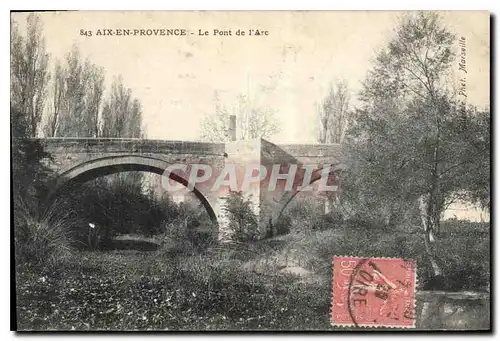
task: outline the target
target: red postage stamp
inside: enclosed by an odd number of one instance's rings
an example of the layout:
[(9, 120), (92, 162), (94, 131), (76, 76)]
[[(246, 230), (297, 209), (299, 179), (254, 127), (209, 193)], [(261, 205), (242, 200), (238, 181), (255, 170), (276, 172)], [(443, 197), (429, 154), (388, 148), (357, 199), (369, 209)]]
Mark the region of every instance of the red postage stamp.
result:
[(335, 326), (415, 328), (415, 297), (416, 275), (416, 261), (393, 258), (369, 258), (338, 256), (333, 256), (332, 296), (331, 309), (331, 323)]

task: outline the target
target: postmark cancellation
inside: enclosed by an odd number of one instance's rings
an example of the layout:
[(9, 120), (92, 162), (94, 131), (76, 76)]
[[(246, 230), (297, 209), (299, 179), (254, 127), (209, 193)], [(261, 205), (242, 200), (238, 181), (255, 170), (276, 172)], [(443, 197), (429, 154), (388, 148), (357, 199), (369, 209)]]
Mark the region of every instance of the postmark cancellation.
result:
[(331, 322), (332, 326), (356, 327), (415, 328), (415, 298), (416, 276), (416, 261), (396, 258), (368, 258), (345, 256), (333, 256), (332, 283)]

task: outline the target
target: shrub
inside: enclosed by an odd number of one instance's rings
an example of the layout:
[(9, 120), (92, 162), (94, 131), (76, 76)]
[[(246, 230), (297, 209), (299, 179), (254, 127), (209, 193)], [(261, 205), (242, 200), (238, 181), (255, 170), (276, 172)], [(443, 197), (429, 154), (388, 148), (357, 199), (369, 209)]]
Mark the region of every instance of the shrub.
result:
[(135, 177), (135, 173), (127, 174), (123, 177), (100, 178), (87, 183), (70, 185), (62, 191), (58, 201), (59, 211), (63, 212), (69, 210), (73, 211), (82, 223), (78, 225), (72, 225), (71, 229), (77, 246), (87, 248), (89, 236), (89, 222), (98, 227), (98, 233), (96, 237), (99, 242), (99, 248), (107, 247), (116, 236), (126, 234), (141, 234), (147, 236), (157, 235), (163, 232), (165, 225), (179, 217), (181, 213), (179, 207), (166, 195), (160, 198), (156, 197), (151, 191), (143, 191), (141, 178)]
[(322, 201), (318, 197), (310, 196), (305, 197), (298, 193), (287, 206), (284, 211), (294, 219), (305, 220), (309, 219), (313, 216), (324, 214), (324, 205)]
[(276, 223), (276, 231), (278, 235), (282, 235), (287, 234), (290, 232), (292, 223), (292, 219), (289, 215), (283, 214), (282, 214)]
[(15, 232), (15, 255), (17, 265), (24, 265), (29, 264), (39, 267), (48, 267), (55, 266), (64, 259), (71, 253), (70, 238), (67, 228), (68, 219), (54, 219), (48, 212), (42, 219), (35, 219), (28, 211), (21, 199), (16, 199), (15, 204), (14, 226)]
[(223, 208), (224, 212), (227, 214), (229, 222), (229, 227), (232, 232), (231, 238), (236, 241), (243, 242), (257, 240), (259, 236), (258, 223), (257, 217), (253, 210), (251, 198), (244, 199), (242, 192), (231, 191), (229, 195), (226, 199), (225, 205)]
[(40, 140), (26, 138), (30, 136), (25, 114), (11, 107), (11, 121), (12, 143), (11, 147), (12, 173), (12, 187), (16, 197), (21, 198), (24, 206), (23, 209), (33, 215), (38, 214), (39, 200), (46, 191), (46, 185), (47, 181), (52, 175), (48, 167), (40, 161), (51, 157), (44, 149)]
[(187, 235), (188, 239), (196, 249), (206, 249), (217, 244), (218, 240), (217, 231), (215, 227), (211, 223), (202, 227), (188, 229), (188, 233)]
[(162, 244), (162, 251), (167, 253), (184, 254), (192, 254), (208, 248), (217, 244), (217, 229), (213, 226), (211, 222), (203, 225), (193, 223), (193, 219), (192, 215), (196, 213), (191, 212), (188, 216), (184, 215), (179, 217), (170, 223), (165, 222), (163, 239)]
[(337, 211), (325, 214), (324, 211), (324, 201), (317, 197), (296, 197), (288, 206), (285, 210), (282, 216), (288, 216), (292, 226), (290, 227), (296, 232), (318, 230), (323, 230), (331, 228), (337, 228), (341, 226), (343, 222), (343, 217), (341, 213)]
[(311, 226), (312, 230), (322, 230), (329, 229), (342, 226), (343, 221), (342, 216), (338, 213), (331, 213), (329, 214), (325, 214), (313, 217)]
[(193, 252), (194, 247), (188, 237), (188, 231), (186, 223), (186, 220), (182, 218), (179, 218), (172, 222), (165, 223), (165, 231), (163, 237), (162, 245), (162, 250), (170, 253), (174, 253), (178, 254), (183, 253), (189, 253)]
[(206, 211), (206, 209), (199, 203), (191, 202), (188, 197), (185, 201), (180, 203), (178, 209), (178, 217), (174, 220), (173, 224), (181, 224), (184, 232), (182, 237), (187, 240), (192, 247), (198, 250), (204, 249), (217, 243), (217, 230)]

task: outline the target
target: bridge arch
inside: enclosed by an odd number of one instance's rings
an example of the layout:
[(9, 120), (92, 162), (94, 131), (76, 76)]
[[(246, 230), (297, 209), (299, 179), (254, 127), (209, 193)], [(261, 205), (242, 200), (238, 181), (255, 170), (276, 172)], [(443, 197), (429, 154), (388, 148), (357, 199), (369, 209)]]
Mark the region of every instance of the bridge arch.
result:
[[(51, 190), (46, 196), (45, 207), (49, 207), (60, 191), (71, 183), (82, 183), (102, 176), (129, 171), (140, 171), (153, 173), (162, 176), (165, 170), (171, 163), (161, 159), (149, 156), (135, 155), (114, 155), (90, 160), (82, 163), (64, 172), (57, 177), (50, 186)], [(204, 194), (200, 190), (195, 187), (192, 191), (202, 204), (206, 210), (213, 223), (218, 224), (217, 220), (217, 216), (211, 204)], [(169, 177), (187, 187), (188, 181), (181, 176), (171, 173)]]
[[(294, 189), (293, 191), (288, 191), (282, 196), (278, 202), (278, 209), (274, 213), (271, 220), (271, 224), (273, 227), (276, 226), (284, 211), (288, 205), (295, 197), (295, 196), (302, 191), (298, 189)], [(321, 179), (323, 169), (318, 169), (312, 172), (310, 184), (312, 184)], [(333, 166), (327, 176), (331, 176), (341, 171), (346, 167), (340, 163)]]

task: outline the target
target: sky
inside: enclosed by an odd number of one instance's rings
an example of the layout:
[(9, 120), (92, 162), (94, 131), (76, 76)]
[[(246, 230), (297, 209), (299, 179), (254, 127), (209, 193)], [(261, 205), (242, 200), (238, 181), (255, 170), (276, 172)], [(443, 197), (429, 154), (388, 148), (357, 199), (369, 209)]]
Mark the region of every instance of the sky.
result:
[[(200, 136), (200, 121), (204, 116), (213, 114), (215, 110), (214, 93), (218, 92), (222, 102), (230, 112), (236, 104), (238, 95), (246, 95), (257, 105), (274, 109), (282, 131), (269, 139), (276, 143), (312, 143), (316, 141), (317, 116), (316, 105), (324, 98), (331, 83), (337, 80), (346, 80), (351, 91), (352, 105), (356, 104), (356, 96), (378, 50), (386, 44), (401, 13), (357, 11), (247, 12), (83, 12), (44, 12), (39, 14), (43, 22), (47, 50), (53, 63), (55, 59), (63, 59), (74, 43), (78, 46), (83, 56), (105, 69), (108, 88), (114, 76), (121, 75), (125, 84), (142, 103), (144, 125), (148, 139), (198, 140)], [(485, 106), (489, 104), (489, 14), (485, 12), (443, 12), (443, 19), (446, 26), (459, 37), (466, 37), (467, 63), (467, 99), (470, 104)], [(178, 28), (187, 30), (187, 36), (96, 36), (97, 29), (143, 29)], [(237, 30), (258, 29), (268, 31), (268, 36), (235, 36)], [(25, 13), (13, 13), (12, 17), (24, 30)], [(232, 36), (213, 36), (213, 29), (232, 31)], [(454, 81), (460, 77), (458, 62), (452, 68)], [(81, 30), (94, 32), (91, 37), (80, 35)], [(199, 36), (199, 30), (209, 31), (209, 36)]]

